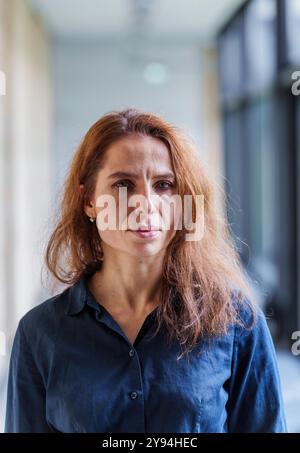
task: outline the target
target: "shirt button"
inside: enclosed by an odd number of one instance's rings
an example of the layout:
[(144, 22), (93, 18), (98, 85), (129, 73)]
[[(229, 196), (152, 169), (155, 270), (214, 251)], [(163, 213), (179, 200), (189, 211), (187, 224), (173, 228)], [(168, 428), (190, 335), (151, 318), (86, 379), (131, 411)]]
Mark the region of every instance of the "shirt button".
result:
[(135, 355), (135, 351), (132, 349), (130, 349), (129, 354), (130, 357), (133, 357)]
[(138, 395), (136, 391), (132, 391), (134, 392), (131, 392), (130, 397), (131, 399), (135, 399), (139, 396)]

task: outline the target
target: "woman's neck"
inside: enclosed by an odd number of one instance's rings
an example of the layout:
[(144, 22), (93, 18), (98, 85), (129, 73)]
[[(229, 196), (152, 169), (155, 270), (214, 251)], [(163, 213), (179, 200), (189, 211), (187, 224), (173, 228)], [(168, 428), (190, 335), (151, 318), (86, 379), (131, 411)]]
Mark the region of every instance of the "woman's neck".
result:
[(96, 300), (109, 309), (116, 308), (116, 303), (119, 310), (128, 310), (134, 313), (143, 313), (148, 311), (157, 306), (160, 302), (160, 295), (162, 279), (162, 272), (163, 254), (159, 254), (146, 257), (138, 257), (114, 250), (109, 250), (109, 252), (104, 254), (105, 257), (101, 269), (93, 274), (88, 283), (89, 288)]

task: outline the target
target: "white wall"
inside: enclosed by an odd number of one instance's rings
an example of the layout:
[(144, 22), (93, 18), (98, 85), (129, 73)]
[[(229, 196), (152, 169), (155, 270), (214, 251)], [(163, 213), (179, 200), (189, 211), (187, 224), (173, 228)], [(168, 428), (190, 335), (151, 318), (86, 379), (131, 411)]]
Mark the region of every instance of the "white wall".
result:
[[(80, 140), (91, 124), (108, 111), (129, 106), (133, 106), (162, 114), (165, 118), (186, 128), (193, 136), (201, 147), (202, 136), (201, 121), (201, 81), (200, 77), (201, 63), (201, 51), (196, 45), (149, 45), (145, 48), (137, 49), (142, 57), (133, 56), (132, 44), (124, 43), (103, 43), (95, 41), (73, 40), (58, 40), (53, 43), (54, 60), (55, 136), (56, 169), (54, 182), (55, 188), (63, 181), (67, 164)], [(167, 65), (169, 75), (165, 83), (161, 85), (151, 85), (146, 82), (143, 76), (145, 62), (157, 61)]]
[[(0, 330), (4, 335), (6, 324), (6, 295), (5, 274), (4, 270), (5, 264), (5, 226), (3, 221), (2, 221), (5, 210), (4, 206), (5, 194), (5, 154), (4, 150), (5, 144), (5, 112), (6, 100), (5, 96), (0, 94), (0, 206), (1, 210), (0, 233), (0, 289), (1, 287), (0, 296)], [(6, 80), (6, 73), (7, 67), (5, 67), (4, 62), (6, 56), (5, 41), (5, 29), (6, 31), (5, 23), (4, 0), (0, 0), (0, 69)], [(5, 338), (1, 335), (2, 343), (0, 350), (5, 349)], [(0, 353), (0, 361), (3, 361), (4, 350)]]
[(14, 222), (13, 226), (15, 259), (13, 265), (16, 307), (15, 314), (17, 318), (38, 302), (37, 293), (40, 287), (40, 242), (43, 238), (43, 230), (49, 211), (49, 182), (51, 167), (50, 153), (51, 109), (51, 86), (49, 76), (49, 60), (47, 35), (44, 30), (42, 23), (27, 9), (24, 3), (16, 1), (13, 13), (14, 23), (12, 42), (12, 66), (10, 75), (12, 95), (11, 118), (11, 148), (13, 156), (13, 190), (14, 194), (13, 205)]
[(0, 129), (1, 133), (0, 146), (1, 184), (0, 189), (1, 217), (0, 240), (1, 249), (0, 310), (0, 330), (5, 331), (7, 343), (7, 355), (0, 358), (0, 431), (3, 426), (6, 385), (7, 367), (12, 341), (18, 321), (31, 307), (42, 301), (44, 294), (41, 289), (40, 275), (41, 263), (41, 248), (49, 210), (50, 188), (50, 156), (51, 92), (49, 74), (49, 52), (48, 39), (43, 24), (28, 8), (25, 2), (18, 0), (0, 0), (0, 69), (5, 70), (7, 82), (6, 96), (0, 96)]

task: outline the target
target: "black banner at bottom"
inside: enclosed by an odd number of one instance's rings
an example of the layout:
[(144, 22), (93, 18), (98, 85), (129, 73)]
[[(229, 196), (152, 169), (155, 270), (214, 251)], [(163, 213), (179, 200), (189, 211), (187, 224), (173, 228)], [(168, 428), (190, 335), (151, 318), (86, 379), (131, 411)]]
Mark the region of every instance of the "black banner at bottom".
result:
[(24, 434), (26, 433), (12, 434), (6, 433), (0, 435), (0, 450), (7, 449), (33, 450), (34, 448), (51, 450), (59, 448), (65, 451), (73, 450), (96, 451), (121, 450), (131, 452), (162, 449), (166, 450), (199, 449), (205, 452), (210, 448), (225, 450), (234, 449), (234, 447), (239, 447), (239, 451), (248, 450), (252, 450), (255, 448), (262, 448), (267, 452), (273, 447), (280, 451), (289, 452), (289, 448), (298, 450), (300, 443), (300, 434), (278, 434), (271, 433), (269, 434), (222, 434), (174, 434), (170, 433), (166, 434), (139, 434), (131, 433), (125, 434), (115, 433), (109, 434), (105, 433), (79, 434), (60, 433), (46, 434)]

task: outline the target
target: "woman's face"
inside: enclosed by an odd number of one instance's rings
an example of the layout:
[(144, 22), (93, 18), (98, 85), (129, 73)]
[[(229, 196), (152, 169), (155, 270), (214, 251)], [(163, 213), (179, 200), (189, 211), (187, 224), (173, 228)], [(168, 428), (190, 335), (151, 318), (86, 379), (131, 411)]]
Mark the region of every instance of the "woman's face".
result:
[[(120, 139), (112, 144), (106, 151), (102, 167), (98, 173), (94, 195), (90, 205), (86, 207), (86, 212), (90, 217), (97, 218), (97, 226), (102, 242), (104, 254), (108, 246), (116, 250), (140, 257), (153, 255), (165, 249), (175, 234), (174, 225), (174, 214), (173, 209), (162, 209), (173, 195), (177, 194), (176, 181), (168, 149), (164, 143), (158, 139), (149, 136), (131, 135)], [(116, 220), (116, 230), (104, 229), (100, 225), (103, 219), (108, 220)], [(138, 204), (129, 205), (130, 201), (136, 201), (136, 194), (143, 197), (138, 197), (142, 202), (142, 215), (139, 214)], [(105, 195), (113, 196), (114, 203), (103, 205)], [(124, 195), (119, 196), (119, 187), (127, 189), (127, 201)], [(98, 206), (101, 198), (102, 205)], [(138, 229), (151, 231), (137, 231)], [(167, 230), (165, 225), (170, 225)]]

